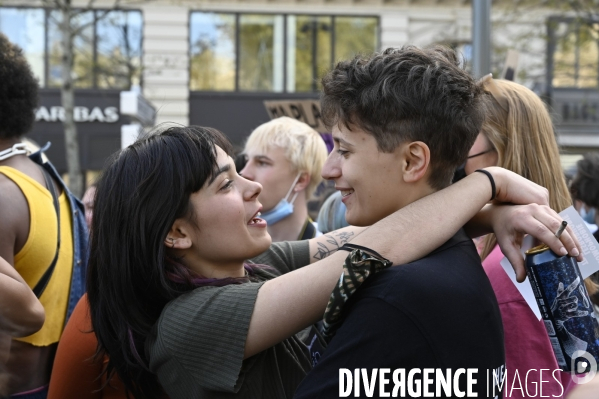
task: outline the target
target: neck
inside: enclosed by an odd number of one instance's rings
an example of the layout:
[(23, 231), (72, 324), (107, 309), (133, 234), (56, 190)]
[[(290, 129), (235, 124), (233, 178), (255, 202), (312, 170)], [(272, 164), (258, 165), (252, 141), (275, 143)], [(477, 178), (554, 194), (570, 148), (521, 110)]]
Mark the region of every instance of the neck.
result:
[(216, 260), (203, 258), (199, 257), (192, 247), (187, 249), (167, 249), (169, 256), (175, 259), (183, 259), (182, 264), (190, 270), (203, 278), (212, 279), (234, 278), (246, 276), (244, 266), (245, 259), (240, 260), (230, 259), (221, 259)]
[(189, 268), (196, 273), (204, 278), (215, 279), (233, 278), (244, 277), (245, 275), (245, 270), (243, 266), (243, 261), (234, 261), (214, 263), (205, 260), (199, 261), (195, 261), (186, 258), (186, 263)]
[(267, 230), (271, 237), (273, 242), (286, 241), (296, 241), (308, 216), (306, 200), (304, 193), (300, 192), (294, 202), (294, 213), (272, 225), (267, 225)]
[(422, 181), (415, 183), (405, 191), (407, 194), (403, 199), (401, 206), (396, 210), (398, 210), (408, 205), (437, 191), (437, 190), (432, 188), (429, 184)]

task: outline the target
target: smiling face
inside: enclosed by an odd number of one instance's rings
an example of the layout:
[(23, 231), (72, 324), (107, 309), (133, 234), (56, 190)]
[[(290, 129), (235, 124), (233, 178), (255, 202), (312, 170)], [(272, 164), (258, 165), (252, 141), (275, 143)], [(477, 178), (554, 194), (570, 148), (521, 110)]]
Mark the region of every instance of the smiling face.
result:
[(396, 211), (414, 200), (414, 195), (409, 184), (405, 182), (403, 173), (405, 162), (403, 155), (406, 145), (400, 145), (391, 153), (380, 152), (375, 138), (357, 127), (352, 127), (351, 131), (342, 125), (333, 128), (334, 149), (330, 154), (323, 168), (322, 174), (325, 179), (334, 180), (336, 189), (342, 192), (342, 200), (346, 206), (346, 219), (350, 224), (358, 226), (368, 226)]
[(187, 265), (202, 276), (210, 278), (234, 277), (242, 262), (263, 252), (271, 245), (271, 239), (266, 229), (266, 222), (256, 216), (262, 207), (257, 198), (261, 191), (260, 184), (245, 179), (236, 172), (233, 159), (217, 146), (217, 162), (219, 170), (215, 174), (212, 181), (208, 180), (204, 186), (190, 196), (190, 205), (192, 209), (191, 221), (187, 218), (177, 219), (169, 236), (175, 236), (175, 248), (180, 249)]
[(259, 200), (263, 205), (264, 211), (268, 211), (275, 207), (287, 194), (297, 176), (297, 172), (286, 157), (284, 148), (276, 146), (271, 146), (265, 151), (261, 151), (251, 148), (246, 149), (247, 162), (240, 174), (247, 179), (260, 183), (263, 188)]

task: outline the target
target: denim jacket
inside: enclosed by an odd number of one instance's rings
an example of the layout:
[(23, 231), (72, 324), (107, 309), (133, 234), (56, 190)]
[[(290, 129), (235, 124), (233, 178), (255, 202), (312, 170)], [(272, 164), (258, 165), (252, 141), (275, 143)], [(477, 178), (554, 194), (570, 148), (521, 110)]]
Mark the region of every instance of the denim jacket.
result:
[(64, 191), (68, 198), (71, 211), (73, 230), (73, 268), (65, 325), (68, 320), (76, 305), (86, 289), (85, 285), (88, 256), (88, 231), (85, 216), (84, 208), (82, 202), (72, 194), (54, 167), (50, 162), (44, 162), (41, 154), (51, 146), (48, 142), (44, 147), (29, 156), (31, 160), (40, 165), (56, 180)]

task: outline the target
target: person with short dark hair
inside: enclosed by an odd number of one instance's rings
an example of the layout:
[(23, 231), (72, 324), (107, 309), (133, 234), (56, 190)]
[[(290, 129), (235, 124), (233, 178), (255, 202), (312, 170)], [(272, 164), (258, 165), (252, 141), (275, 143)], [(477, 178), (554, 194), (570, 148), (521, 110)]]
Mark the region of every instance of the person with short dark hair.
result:
[(20, 48), (12, 44), (4, 35), (0, 34), (0, 141), (0, 254), (19, 274), (35, 292), (44, 308), (46, 317), (43, 327), (33, 335), (13, 339), (7, 364), (7, 370), (10, 376), (8, 387), (9, 394), (18, 394), (20, 399), (45, 397), (56, 348), (65, 324), (84, 290), (85, 272), (87, 261), (87, 232), (82, 204), (69, 191), (50, 162), (43, 162), (41, 150), (28, 157), (26, 147), (20, 140), (32, 128), (38, 93), (38, 84)]
[[(336, 188), (342, 192), (348, 224), (360, 226), (370, 225), (418, 200), (450, 185), (455, 169), (463, 163), (483, 124), (485, 109), (484, 89), (459, 64), (455, 51), (442, 47), (421, 48), (406, 46), (338, 63), (323, 79), (322, 118), (332, 129), (335, 148), (323, 168), (323, 177), (334, 180)], [(340, 370), (364, 370), (370, 377), (374, 371), (389, 370), (386, 390), (389, 395), (395, 384), (390, 376), (397, 370), (403, 370), (405, 379), (413, 372), (418, 373), (413, 384), (404, 381), (404, 398), (405, 391), (428, 383), (423, 375), (425, 369), (434, 370), (428, 391), (435, 392), (441, 388), (434, 372), (440, 370), (458, 378), (460, 370), (479, 370), (472, 391), (485, 398), (493, 387), (485, 375), (505, 369), (502, 321), (496, 298), (473, 243), (462, 230), (445, 243), (421, 260), (371, 273), (355, 291), (340, 289), (339, 295), (333, 292), (329, 305), (341, 318), (325, 314), (325, 330), (331, 339), (323, 357), (298, 388), (295, 398), (331, 398), (348, 389), (348, 379), (340, 379)], [(443, 394), (451, 397), (458, 396), (457, 390), (466, 392), (467, 380), (465, 374)], [(350, 396), (365, 394), (364, 385), (357, 375), (349, 386)], [(380, 378), (375, 378), (372, 398), (382, 396), (385, 389)], [(342, 281), (360, 281), (348, 267)], [(418, 222), (412, 226), (412, 232), (421, 232), (422, 226)], [(503, 397), (496, 388), (492, 397)], [(397, 236), (398, 245), (404, 239)]]

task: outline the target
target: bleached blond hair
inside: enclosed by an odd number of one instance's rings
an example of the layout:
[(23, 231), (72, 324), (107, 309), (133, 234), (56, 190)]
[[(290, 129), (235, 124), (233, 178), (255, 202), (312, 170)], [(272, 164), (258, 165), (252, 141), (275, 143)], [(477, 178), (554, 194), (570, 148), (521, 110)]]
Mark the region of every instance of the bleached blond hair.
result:
[(306, 198), (309, 198), (322, 180), (321, 171), (328, 154), (326, 144), (318, 132), (305, 123), (289, 117), (284, 116), (272, 120), (259, 126), (251, 133), (246, 142), (244, 152), (251, 150), (265, 153), (274, 146), (284, 149), (286, 158), (297, 172), (307, 172), (311, 178), (306, 190)]

